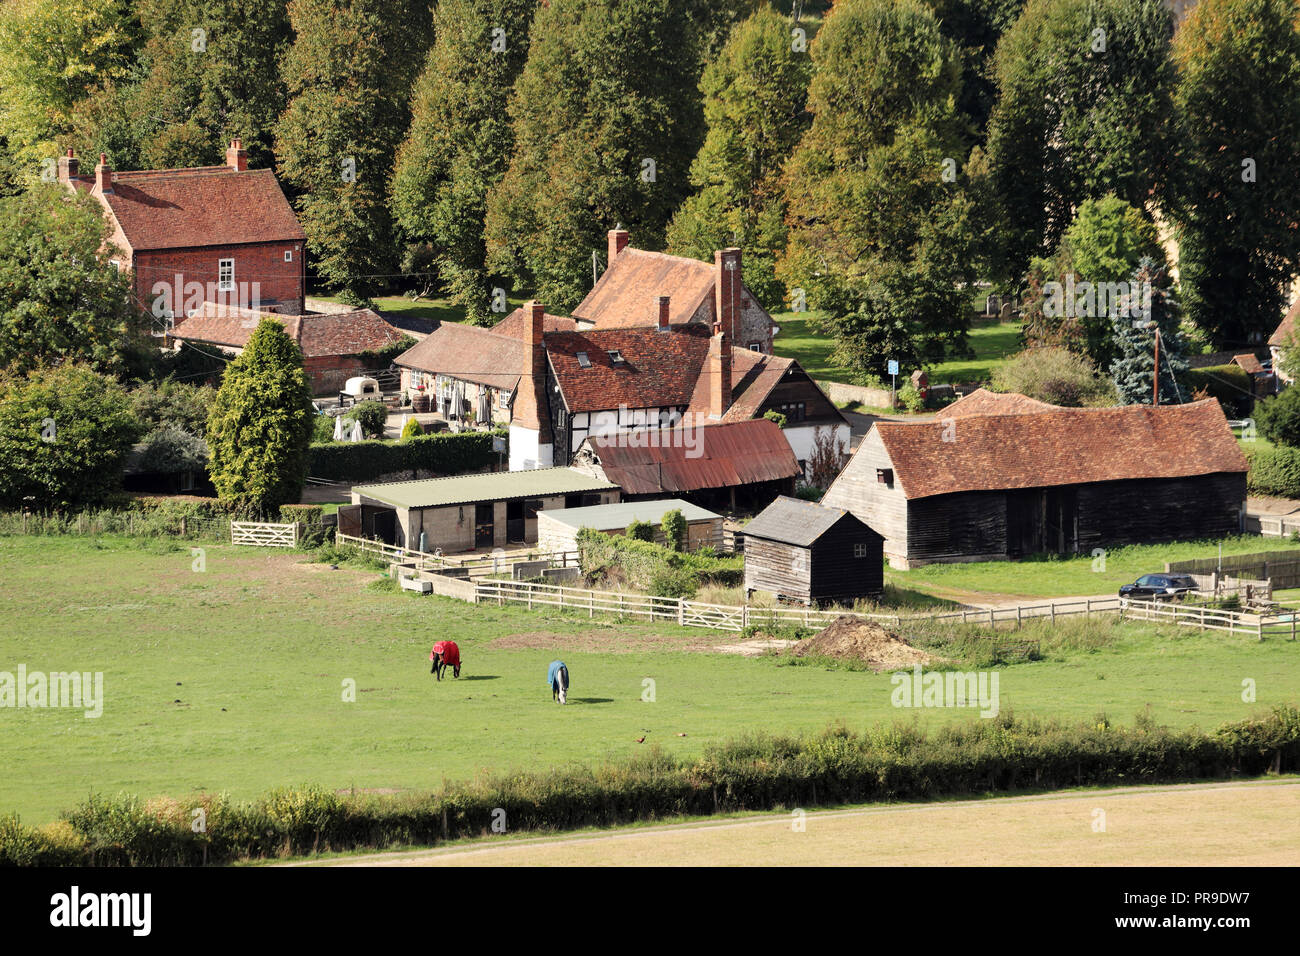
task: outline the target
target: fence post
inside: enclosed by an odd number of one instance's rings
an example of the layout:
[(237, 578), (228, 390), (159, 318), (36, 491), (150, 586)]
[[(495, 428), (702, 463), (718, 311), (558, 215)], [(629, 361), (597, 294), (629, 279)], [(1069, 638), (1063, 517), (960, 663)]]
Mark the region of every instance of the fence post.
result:
[(685, 603), (684, 599), (679, 597), (677, 600), (678, 607), (677, 608), (677, 622), (679, 626), (684, 626), (684, 617)]
[(1016, 618), (1017, 628), (1021, 627), (1022, 621), (1022, 615), (1021, 608), (1018, 604), (1016, 607)]

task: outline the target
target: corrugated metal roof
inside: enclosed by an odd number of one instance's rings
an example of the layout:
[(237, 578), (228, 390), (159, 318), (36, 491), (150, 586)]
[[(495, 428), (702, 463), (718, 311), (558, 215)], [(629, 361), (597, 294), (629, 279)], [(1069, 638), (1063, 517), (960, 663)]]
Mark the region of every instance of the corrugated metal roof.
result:
[(657, 525), (661, 523), (663, 515), (672, 510), (680, 510), (687, 523), (719, 518), (719, 515), (680, 499), (628, 502), (576, 508), (547, 510), (539, 513), (564, 525), (576, 529), (587, 527), (603, 531), (625, 529), (632, 521), (643, 521)]
[(615, 489), (617, 485), (570, 468), (560, 468), (488, 473), (431, 479), (356, 486), (351, 490), (358, 495), (398, 507), (422, 508), (521, 498), (529, 498)]
[(767, 418), (730, 423), (696, 424), (688, 427), (641, 433), (619, 432), (587, 439), (607, 478), (615, 482), (629, 495), (688, 492), (702, 489), (722, 488), (793, 477), (799, 473), (798, 461), (780, 428)]
[(743, 534), (747, 537), (752, 536), (805, 547), (809, 546), (849, 513), (841, 509), (827, 507), (816, 503), (780, 495), (776, 500), (744, 527)]

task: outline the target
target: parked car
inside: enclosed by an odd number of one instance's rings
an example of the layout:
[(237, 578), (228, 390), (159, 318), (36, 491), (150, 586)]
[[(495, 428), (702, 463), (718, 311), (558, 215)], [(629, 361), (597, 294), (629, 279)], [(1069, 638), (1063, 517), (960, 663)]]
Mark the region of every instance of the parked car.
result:
[(1119, 591), (1119, 597), (1159, 600), (1176, 600), (1199, 590), (1196, 581), (1190, 575), (1164, 574), (1148, 574), (1140, 577), (1132, 584), (1122, 586)]

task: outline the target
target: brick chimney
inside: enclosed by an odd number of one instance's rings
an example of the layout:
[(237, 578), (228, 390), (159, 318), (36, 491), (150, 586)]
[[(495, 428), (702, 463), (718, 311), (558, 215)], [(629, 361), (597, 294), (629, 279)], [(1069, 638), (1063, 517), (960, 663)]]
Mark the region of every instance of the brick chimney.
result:
[(531, 300), (524, 307), (528, 322), (525, 335), (525, 356), (512, 417), (512, 424), (525, 428), (539, 430), (539, 444), (550, 444), (552, 441), (546, 391), (546, 374), (547, 360), (543, 342), (545, 309), (543, 304)]
[(659, 331), (665, 332), (670, 330), (670, 296), (657, 296), (657, 327)]
[(226, 165), (236, 171), (243, 171), (247, 170), (247, 153), (242, 147), (242, 143), (240, 139), (234, 138), (226, 152)]
[(732, 397), (731, 378), (731, 346), (729, 336), (724, 332), (719, 332), (710, 339), (709, 354), (709, 417), (716, 420), (721, 419), (730, 406)]
[(58, 181), (66, 183), (77, 177), (79, 173), (79, 161), (76, 157), (72, 148), (68, 148), (64, 157), (60, 157), (58, 161)]
[(630, 237), (628, 231), (619, 228), (608, 231), (607, 238), (608, 246), (607, 269), (611, 266), (618, 255), (629, 243)]
[(740, 307), (742, 291), (741, 262), (741, 250), (736, 248), (714, 251), (715, 333), (719, 329), (727, 334), (730, 342), (735, 343), (740, 329)]
[(96, 179), (95, 188), (101, 193), (111, 192), (113, 188), (112, 168), (108, 165), (106, 154), (100, 153), (99, 163), (95, 166), (95, 175)]

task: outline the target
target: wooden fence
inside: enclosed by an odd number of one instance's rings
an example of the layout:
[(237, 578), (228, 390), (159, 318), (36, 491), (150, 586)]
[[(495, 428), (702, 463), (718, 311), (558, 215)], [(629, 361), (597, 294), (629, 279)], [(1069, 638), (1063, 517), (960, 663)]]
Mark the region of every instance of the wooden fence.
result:
[(1260, 535), (1275, 537), (1289, 537), (1293, 534), (1300, 531), (1300, 519), (1288, 516), (1277, 516), (1255, 515), (1250, 517), (1250, 522), (1258, 522)]
[(448, 556), (435, 553), (423, 552), (383, 542), (336, 532), (335, 541), (337, 546), (349, 546), (416, 570), (463, 570), (471, 578), (510, 573), (515, 564), (536, 561), (548, 561), (551, 567), (577, 567), (581, 556), (581, 551), (517, 551), (494, 554)]
[(1269, 614), (1261, 614), (1212, 608), (1205, 605), (1188, 605), (1171, 602), (1138, 601), (1124, 600), (1121, 604), (1120, 613), (1121, 619), (1147, 621), (1248, 635), (1261, 640), (1268, 636), (1283, 636), (1295, 640), (1297, 612), (1285, 611)]
[[(1267, 551), (1248, 554), (1185, 560), (1165, 563), (1166, 573), (1186, 573), (1196, 575), (1209, 575), (1218, 572), (1221, 576), (1230, 575), (1235, 578), (1246, 578), (1258, 580), (1270, 580), (1274, 590), (1300, 586), (1300, 551)], [(1270, 519), (1261, 517), (1260, 521), (1274, 520), (1281, 521), (1285, 519)], [(1300, 522), (1295, 522), (1294, 527), (1300, 531)]]
[(277, 523), (230, 521), (231, 544), (270, 547), (296, 547), (298, 539), (298, 525), (294, 523)]

